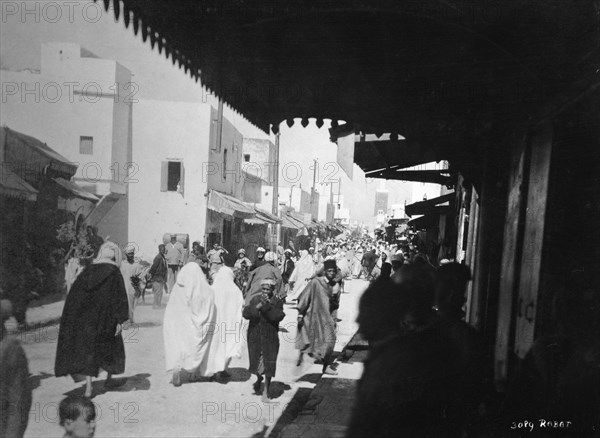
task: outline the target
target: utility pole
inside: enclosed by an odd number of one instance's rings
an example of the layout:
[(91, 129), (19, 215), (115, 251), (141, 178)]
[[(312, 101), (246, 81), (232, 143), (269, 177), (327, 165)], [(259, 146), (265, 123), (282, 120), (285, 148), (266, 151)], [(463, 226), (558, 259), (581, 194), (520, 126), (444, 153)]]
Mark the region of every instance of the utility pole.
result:
[[(311, 216), (315, 209), (315, 205), (314, 207), (315, 199), (316, 181), (317, 179), (318, 159), (313, 159), (313, 167), (314, 165), (313, 174), (313, 182), (311, 191), (310, 206), (310, 210)], [(314, 219), (316, 220), (319, 218), (315, 217)]]
[[(275, 136), (275, 150), (274, 156), (275, 162), (273, 168), (273, 186), (272, 197), (273, 195), (272, 204), (272, 214), (276, 216), (280, 216), (279, 213), (278, 192), (279, 178), (279, 160), (280, 138), (280, 134), (279, 129)], [(271, 240), (271, 250), (275, 252), (277, 244), (281, 238), (280, 239), (281, 229), (281, 224), (274, 224), (275, 228), (275, 233), (271, 234), (276, 238)]]

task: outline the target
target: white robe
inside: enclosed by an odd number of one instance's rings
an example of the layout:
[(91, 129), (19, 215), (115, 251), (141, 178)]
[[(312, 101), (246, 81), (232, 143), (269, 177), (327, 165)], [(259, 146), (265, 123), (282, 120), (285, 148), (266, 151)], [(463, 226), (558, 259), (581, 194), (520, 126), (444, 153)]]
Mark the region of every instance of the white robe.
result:
[(340, 270), (341, 272), (342, 278), (346, 278), (351, 275), (351, 270), (350, 265), (346, 257), (346, 256), (345, 252), (340, 252), (335, 256), (337, 266)]
[(305, 249), (300, 252), (300, 259), (296, 262), (295, 267), (290, 277), (289, 281), (294, 282), (294, 286), (289, 296), (290, 299), (295, 299), (306, 286), (308, 284), (307, 280), (313, 277), (316, 271), (316, 267), (312, 257)]
[(216, 319), (217, 323), (213, 345), (210, 352), (211, 360), (220, 371), (225, 370), (228, 360), (237, 357), (241, 357), (241, 351), (243, 342), (242, 333), (243, 318), (242, 315), (242, 308), (244, 304), (244, 299), (242, 293), (234, 282), (234, 273), (231, 268), (224, 266), (216, 273), (212, 288), (215, 293), (215, 302), (217, 315)]
[(215, 293), (208, 283), (200, 267), (195, 263), (189, 263), (181, 269), (169, 298), (164, 317), (163, 328), (166, 367), (167, 371), (182, 369), (191, 373), (198, 377), (211, 376), (221, 370), (214, 362), (211, 351), (216, 325)]

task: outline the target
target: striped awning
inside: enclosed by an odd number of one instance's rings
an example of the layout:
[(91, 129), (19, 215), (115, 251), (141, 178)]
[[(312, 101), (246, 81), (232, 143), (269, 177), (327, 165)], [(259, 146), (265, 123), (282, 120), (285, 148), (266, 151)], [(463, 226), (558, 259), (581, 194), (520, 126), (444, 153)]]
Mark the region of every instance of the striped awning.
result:
[(254, 208), (239, 200), (232, 196), (221, 193), (214, 190), (210, 190), (207, 207), (213, 211), (233, 217), (240, 218), (253, 218), (256, 216), (256, 212)]
[(8, 167), (4, 165), (6, 163), (0, 163), (0, 195), (12, 198), (17, 198), (29, 201), (36, 201), (37, 197), (38, 191)]

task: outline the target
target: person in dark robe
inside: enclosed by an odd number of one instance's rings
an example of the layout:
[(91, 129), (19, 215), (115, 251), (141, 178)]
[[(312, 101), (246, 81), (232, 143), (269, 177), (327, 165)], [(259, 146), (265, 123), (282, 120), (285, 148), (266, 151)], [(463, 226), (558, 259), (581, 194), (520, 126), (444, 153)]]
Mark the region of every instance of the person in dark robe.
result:
[(463, 381), (457, 378), (462, 372), (456, 349), (439, 335), (438, 320), (429, 300), (417, 284), (390, 284), (399, 289), (397, 293), (401, 300), (398, 304), (398, 330), (371, 346), (362, 377), (358, 384), (355, 404), (346, 436), (348, 438), (357, 438), (366, 436), (387, 437), (397, 437), (400, 430), (403, 437), (419, 438), (432, 437), (463, 437), (465, 431), (461, 403), (464, 399), (460, 385)]
[(338, 374), (331, 366), (333, 359), (333, 351), (336, 339), (336, 323), (332, 313), (336, 303), (334, 297), (340, 294), (340, 286), (336, 279), (338, 272), (336, 261), (331, 259), (324, 262), (324, 275), (313, 277), (298, 298), (298, 331), (295, 344), (299, 352), (298, 365), (302, 364), (304, 355), (307, 354), (323, 364), (323, 373), (333, 375)]
[(258, 377), (253, 386), (255, 393), (259, 393), (264, 374), (265, 382), (262, 394), (263, 401), (267, 401), (269, 397), (269, 390), (271, 379), (275, 376), (277, 359), (279, 348), (279, 322), (284, 319), (283, 302), (275, 293), (276, 282), (271, 279), (262, 279), (261, 284), (261, 294), (255, 294), (247, 301), (243, 309), (243, 317), (249, 320), (249, 324), (247, 336), (249, 359), (249, 371)]
[(101, 369), (107, 372), (105, 387), (109, 388), (119, 385), (112, 380), (112, 375), (124, 373), (125, 366), (125, 352), (121, 332), (123, 323), (129, 319), (128, 299), (123, 278), (119, 268), (122, 257), (120, 248), (112, 242), (106, 242), (101, 247), (97, 259), (79, 275), (66, 299), (60, 325), (55, 366), (56, 377), (70, 375), (77, 381), (86, 380), (85, 396), (92, 397), (92, 377), (97, 377)]
[(373, 280), (373, 271), (377, 264), (378, 257), (376, 253), (376, 249), (374, 248), (364, 254), (362, 260), (363, 271), (366, 280)]
[(403, 299), (401, 294), (402, 290), (390, 278), (380, 277), (369, 285), (369, 286), (362, 295), (359, 302), (359, 311), (357, 319), (360, 334), (369, 344), (370, 348), (380, 342), (391, 336), (397, 336), (400, 332), (400, 315), (402, 311)]
[(466, 287), (471, 278), (470, 270), (467, 266), (456, 263), (447, 263), (438, 268), (435, 274), (435, 309), (439, 318), (438, 323), (440, 336), (456, 349), (460, 367), (464, 371), (456, 377), (463, 382), (460, 385), (463, 390), (464, 399), (461, 403), (465, 410), (461, 413), (455, 412), (469, 422), (468, 428), (474, 432), (477, 428), (480, 432), (487, 427), (483, 418), (479, 413), (485, 411), (486, 401), (492, 392), (491, 385), (493, 377), (489, 371), (493, 370), (492, 364), (486, 364), (484, 342), (477, 330), (463, 320), (464, 314), (463, 307), (466, 301)]
[[(5, 323), (13, 313), (11, 301), (1, 298), (0, 303), (1, 322), (0, 332), (0, 437), (12, 437), (19, 438), (23, 436), (27, 427), (32, 400), (32, 389), (29, 383), (29, 374), (28, 363), (25, 352), (18, 339), (8, 337), (5, 327)], [(0, 289), (0, 298), (2, 293)]]
[(285, 299), (285, 291), (282, 276), (280, 270), (273, 265), (276, 263), (276, 254), (272, 252), (269, 252), (265, 255), (263, 260), (258, 260), (254, 267), (250, 269), (246, 285), (243, 293), (247, 300), (255, 295), (260, 295), (262, 292), (262, 280), (267, 279), (271, 279), (276, 282), (275, 289), (275, 293), (280, 299)]
[(166, 250), (164, 243), (158, 246), (158, 254), (154, 257), (153, 263), (148, 272), (147, 277), (152, 283), (153, 295), (153, 309), (160, 309), (162, 306), (162, 301), (163, 293), (168, 290), (166, 282), (167, 282), (168, 269), (165, 256)]
[(284, 290), (286, 297), (289, 292), (289, 280), (293, 272), (295, 267), (295, 263), (292, 259), (292, 250), (286, 249), (284, 253), (284, 260), (281, 268), (282, 274), (282, 279), (284, 286)]

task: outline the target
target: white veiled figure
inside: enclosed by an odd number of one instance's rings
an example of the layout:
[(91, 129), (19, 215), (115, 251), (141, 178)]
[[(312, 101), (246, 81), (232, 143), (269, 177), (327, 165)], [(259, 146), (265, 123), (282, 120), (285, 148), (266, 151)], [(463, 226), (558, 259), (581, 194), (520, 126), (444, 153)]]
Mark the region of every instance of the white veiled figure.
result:
[(295, 264), (295, 268), (292, 273), (289, 280), (290, 282), (294, 282), (294, 286), (288, 298), (291, 299), (297, 299), (299, 295), (308, 283), (307, 280), (313, 277), (316, 271), (315, 264), (311, 255), (305, 250), (301, 250), (299, 259)]
[(339, 251), (335, 258), (336, 262), (337, 265), (341, 272), (342, 278), (345, 278), (351, 275), (351, 268), (344, 251)]
[(217, 313), (217, 327), (213, 344), (210, 355), (212, 356), (211, 361), (220, 372), (226, 370), (232, 358), (241, 357), (242, 341), (242, 327), (243, 323), (242, 310), (244, 303), (244, 299), (242, 293), (235, 283), (233, 270), (226, 266), (224, 266), (216, 273), (212, 287), (215, 293), (215, 302)]
[(163, 334), (164, 338), (166, 367), (167, 371), (176, 370), (184, 370), (192, 374), (196, 377), (204, 377), (211, 376), (220, 371), (214, 363), (210, 354), (215, 330), (216, 318), (215, 295), (213, 290), (208, 283), (200, 267), (195, 263), (189, 263), (182, 268), (178, 275), (166, 308), (163, 323)]

